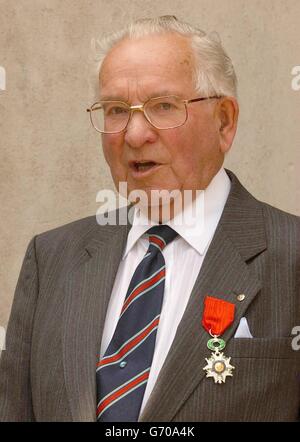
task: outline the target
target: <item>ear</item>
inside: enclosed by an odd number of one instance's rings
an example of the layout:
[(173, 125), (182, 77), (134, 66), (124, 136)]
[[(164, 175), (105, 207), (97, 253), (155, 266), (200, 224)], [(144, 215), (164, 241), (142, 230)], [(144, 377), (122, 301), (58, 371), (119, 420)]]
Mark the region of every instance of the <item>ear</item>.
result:
[(219, 132), (220, 149), (223, 154), (228, 152), (233, 142), (234, 137), (236, 133), (237, 128), (237, 124), (239, 112), (239, 106), (237, 101), (235, 97), (228, 96), (220, 98), (215, 109), (215, 121), (217, 126), (218, 134)]

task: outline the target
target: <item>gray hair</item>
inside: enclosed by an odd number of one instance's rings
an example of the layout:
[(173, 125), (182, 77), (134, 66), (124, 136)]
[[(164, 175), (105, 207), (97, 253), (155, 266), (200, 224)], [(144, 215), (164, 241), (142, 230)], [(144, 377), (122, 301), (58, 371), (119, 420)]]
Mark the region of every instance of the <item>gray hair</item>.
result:
[(97, 75), (99, 75), (104, 58), (108, 53), (117, 43), (126, 38), (137, 39), (155, 34), (176, 33), (189, 38), (191, 42), (191, 47), (194, 53), (196, 60), (196, 64), (194, 74), (196, 91), (200, 94), (205, 96), (216, 95), (233, 96), (237, 97), (237, 79), (231, 59), (224, 50), (219, 37), (217, 33), (206, 34), (205, 32), (184, 22), (180, 21), (174, 16), (169, 15), (156, 18), (140, 19), (131, 23), (124, 28), (114, 33), (108, 35), (99, 40), (93, 40), (92, 43), (97, 64)]

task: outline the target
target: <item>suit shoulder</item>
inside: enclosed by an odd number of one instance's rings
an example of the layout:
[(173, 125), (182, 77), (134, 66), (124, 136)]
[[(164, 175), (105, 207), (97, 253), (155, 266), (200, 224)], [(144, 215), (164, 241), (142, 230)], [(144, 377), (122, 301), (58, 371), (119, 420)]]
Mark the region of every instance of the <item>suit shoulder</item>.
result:
[(263, 202), (259, 202), (263, 210), (263, 213), (266, 221), (270, 223), (271, 225), (273, 224), (299, 229), (300, 227), (300, 217), (296, 215), (287, 212), (275, 207)]
[(112, 220), (116, 220), (116, 224), (110, 225), (102, 225), (98, 223), (96, 215), (91, 215), (87, 217), (80, 219), (71, 222), (39, 234), (35, 237), (37, 250), (52, 250), (56, 253), (62, 250), (66, 251), (69, 249), (75, 251), (88, 243), (91, 238), (105, 236), (118, 230), (119, 226), (117, 220), (123, 219), (127, 213), (127, 206), (110, 212)]
[(290, 251), (296, 251), (300, 259), (300, 217), (289, 213), (265, 203), (259, 203), (261, 204), (264, 221), (266, 236), (268, 240), (269, 247), (274, 247), (281, 254)]
[(92, 215), (87, 217), (73, 221), (69, 223), (65, 224), (44, 232), (37, 235), (36, 238), (37, 243), (41, 246), (45, 245), (50, 246), (71, 240), (75, 240), (84, 237), (88, 236), (97, 226), (96, 215)]

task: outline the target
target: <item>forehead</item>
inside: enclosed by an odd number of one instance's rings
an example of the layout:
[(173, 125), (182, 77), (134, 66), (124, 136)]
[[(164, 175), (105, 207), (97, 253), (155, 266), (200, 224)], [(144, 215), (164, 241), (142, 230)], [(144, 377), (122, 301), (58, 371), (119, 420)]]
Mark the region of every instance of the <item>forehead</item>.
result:
[(123, 97), (125, 92), (129, 95), (134, 91), (142, 95), (173, 93), (188, 93), (189, 90), (193, 90), (193, 77), (195, 64), (193, 51), (187, 38), (174, 33), (159, 35), (153, 35), (137, 39), (125, 39), (118, 43), (108, 54), (104, 60), (100, 73), (100, 85), (101, 95), (117, 97), (119, 95)]

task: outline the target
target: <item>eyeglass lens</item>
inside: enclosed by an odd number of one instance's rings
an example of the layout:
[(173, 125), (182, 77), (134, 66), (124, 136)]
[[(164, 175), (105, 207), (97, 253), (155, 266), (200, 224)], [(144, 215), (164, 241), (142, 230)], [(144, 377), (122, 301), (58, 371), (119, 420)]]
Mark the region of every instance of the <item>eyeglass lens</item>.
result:
[[(186, 119), (186, 107), (183, 101), (174, 96), (153, 98), (144, 104), (144, 113), (148, 121), (154, 126), (159, 129), (173, 128), (182, 125)], [(126, 127), (130, 118), (132, 111), (129, 106), (125, 103), (117, 101), (102, 101), (94, 105), (91, 110), (92, 123), (98, 131), (105, 133), (116, 133), (124, 130)]]

